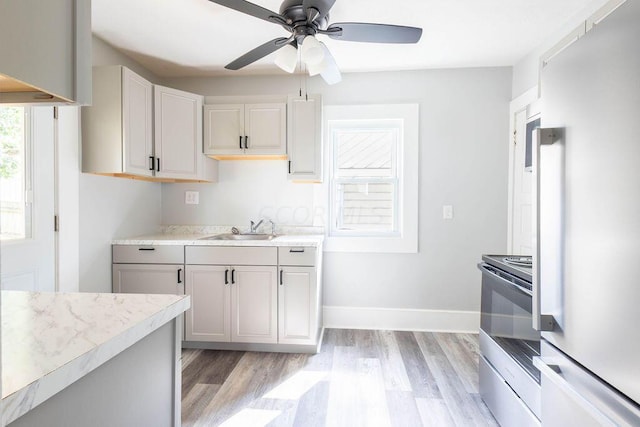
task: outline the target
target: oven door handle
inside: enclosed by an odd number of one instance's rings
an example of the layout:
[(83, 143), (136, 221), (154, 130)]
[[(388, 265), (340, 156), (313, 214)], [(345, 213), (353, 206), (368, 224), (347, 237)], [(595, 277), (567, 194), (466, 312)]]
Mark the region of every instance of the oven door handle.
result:
[(480, 263), (477, 265), (481, 272), (486, 273), (499, 280), (501, 283), (514, 288), (517, 290), (526, 294), (529, 296), (532, 296), (532, 292), (529, 290), (520, 286), (517, 284), (505, 279), (496, 273), (494, 269), (485, 263)]

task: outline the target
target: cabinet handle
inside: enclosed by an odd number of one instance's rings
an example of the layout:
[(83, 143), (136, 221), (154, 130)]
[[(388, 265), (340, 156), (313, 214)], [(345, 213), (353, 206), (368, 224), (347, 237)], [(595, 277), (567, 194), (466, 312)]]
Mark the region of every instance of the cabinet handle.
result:
[(181, 275), (182, 269), (183, 268), (181, 268), (177, 270), (177, 280), (178, 284), (182, 283)]
[(159, 172), (160, 172), (160, 158), (156, 158), (157, 162), (157, 164), (156, 171)]
[(150, 161), (150, 165), (149, 170), (153, 171), (154, 169), (155, 160), (154, 156), (149, 156)]
[(280, 273), (280, 284), (282, 287), (283, 283), (283, 271), (281, 268)]
[(288, 173), (291, 174), (291, 162), (289, 159), (288, 164)]
[(245, 135), (245, 149), (248, 149), (248, 141), (249, 137)]
[(291, 253), (304, 253), (305, 251), (305, 249), (303, 248), (293, 248), (288, 251)]
[(155, 248), (138, 248), (139, 251), (155, 251)]
[(228, 277), (229, 269), (226, 269), (225, 272), (225, 284), (229, 284)]
[(240, 149), (244, 148), (242, 146), (242, 136), (239, 136), (239, 147)]
[(235, 284), (235, 269), (232, 269), (231, 272), (231, 283), (234, 284)]

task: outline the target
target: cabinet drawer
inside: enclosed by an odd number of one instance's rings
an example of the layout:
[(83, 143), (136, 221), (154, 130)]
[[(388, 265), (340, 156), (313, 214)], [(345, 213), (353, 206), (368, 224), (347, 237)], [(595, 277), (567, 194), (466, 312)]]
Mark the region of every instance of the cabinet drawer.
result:
[(112, 248), (113, 263), (126, 263), (165, 264), (184, 264), (184, 246), (179, 245), (173, 246), (133, 245), (113, 245)]
[(277, 247), (221, 247), (199, 246), (186, 246), (186, 264), (230, 265), (277, 265)]
[(293, 247), (278, 247), (279, 265), (301, 266), (315, 266), (316, 258), (316, 247)]

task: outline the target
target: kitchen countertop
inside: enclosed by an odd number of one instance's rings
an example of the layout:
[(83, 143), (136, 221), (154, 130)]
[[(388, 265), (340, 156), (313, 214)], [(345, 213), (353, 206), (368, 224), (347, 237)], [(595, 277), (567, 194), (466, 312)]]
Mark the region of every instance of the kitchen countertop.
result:
[(316, 247), (322, 244), (324, 237), (323, 235), (298, 235), (292, 234), (284, 235), (280, 235), (271, 240), (201, 240), (204, 238), (216, 234), (181, 234), (162, 233), (158, 234), (142, 236), (123, 239), (112, 240), (112, 244), (119, 245), (193, 245), (216, 246), (259, 246), (270, 247), (285, 246)]
[(36, 292), (2, 291), (2, 417), (5, 423), (9, 423), (106, 362), (181, 314), (190, 307), (189, 296), (165, 295), (72, 293), (42, 293)]

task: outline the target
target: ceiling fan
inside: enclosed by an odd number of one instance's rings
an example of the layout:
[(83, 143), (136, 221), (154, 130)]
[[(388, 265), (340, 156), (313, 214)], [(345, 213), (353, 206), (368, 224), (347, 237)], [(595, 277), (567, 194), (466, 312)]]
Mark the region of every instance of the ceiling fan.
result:
[(325, 45), (316, 39), (317, 34), (325, 35), (333, 39), (347, 41), (377, 43), (417, 43), (422, 35), (422, 28), (384, 24), (347, 22), (328, 24), (330, 11), (336, 0), (284, 0), (278, 13), (244, 0), (209, 0), (215, 3), (269, 22), (280, 25), (292, 34), (288, 37), (277, 38), (267, 42), (246, 53), (225, 66), (228, 70), (238, 70), (274, 52), (279, 51), (275, 61), (276, 65), (290, 73), (294, 71), (298, 62), (298, 53), (300, 53), (300, 59), (306, 66), (310, 75), (320, 74), (329, 85), (341, 81), (340, 72), (333, 57)]

